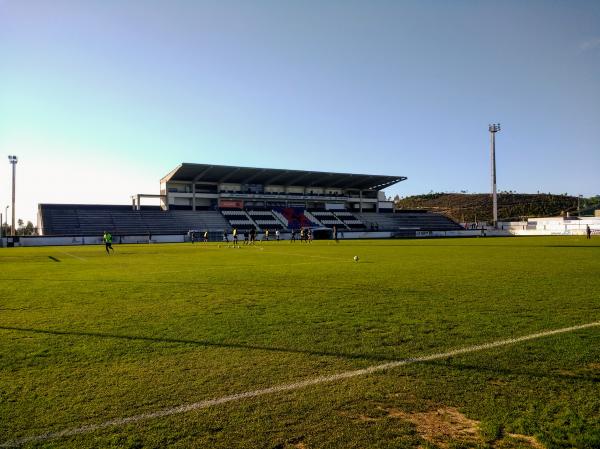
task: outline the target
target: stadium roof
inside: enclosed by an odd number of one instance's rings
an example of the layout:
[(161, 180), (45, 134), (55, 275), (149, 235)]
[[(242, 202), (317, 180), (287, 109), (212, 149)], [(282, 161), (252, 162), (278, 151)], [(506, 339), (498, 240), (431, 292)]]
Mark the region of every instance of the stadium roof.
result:
[(205, 164), (182, 163), (162, 178), (161, 182), (191, 181), (198, 182), (216, 182), (221, 183), (226, 182), (240, 184), (287, 185), (294, 185), (332, 187), (348, 189), (373, 190), (380, 190), (407, 179), (403, 176), (396, 176), (342, 173), (282, 169), (243, 167)]

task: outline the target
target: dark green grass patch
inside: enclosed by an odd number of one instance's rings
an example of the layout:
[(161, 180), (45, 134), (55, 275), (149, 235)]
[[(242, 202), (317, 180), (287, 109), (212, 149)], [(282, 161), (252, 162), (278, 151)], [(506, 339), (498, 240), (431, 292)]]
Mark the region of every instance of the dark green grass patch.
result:
[[(299, 380), (568, 326), (600, 321), (600, 241), (577, 238), (550, 238), (329, 242), (301, 243), (275, 242), (237, 249), (218, 244), (116, 246), (115, 255), (107, 256), (102, 247), (0, 249), (0, 442), (76, 427)], [(392, 411), (414, 413), (454, 406), (471, 419), (481, 421), (481, 445), (490, 445), (510, 432), (534, 436), (548, 447), (600, 447), (600, 328), (596, 327), (434, 362), (415, 364), (376, 374), (238, 402), (61, 439), (29, 444), (42, 447), (414, 447), (431, 445), (413, 424)]]

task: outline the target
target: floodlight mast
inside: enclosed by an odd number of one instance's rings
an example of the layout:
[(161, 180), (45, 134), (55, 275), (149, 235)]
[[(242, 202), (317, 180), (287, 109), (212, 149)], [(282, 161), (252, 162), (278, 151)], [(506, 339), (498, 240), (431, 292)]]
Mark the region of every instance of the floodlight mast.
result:
[(16, 170), (16, 166), (18, 159), (16, 155), (9, 155), (8, 157), (10, 165), (12, 163), (12, 217), (11, 236), (15, 236), (16, 232), (15, 221), (15, 184)]
[(489, 124), (489, 130), (491, 137), (491, 176), (492, 188), (493, 210), (493, 226), (497, 227), (498, 216), (497, 209), (497, 199), (496, 176), (496, 169), (495, 146), (495, 134), (500, 131), (501, 128), (499, 123), (497, 124)]

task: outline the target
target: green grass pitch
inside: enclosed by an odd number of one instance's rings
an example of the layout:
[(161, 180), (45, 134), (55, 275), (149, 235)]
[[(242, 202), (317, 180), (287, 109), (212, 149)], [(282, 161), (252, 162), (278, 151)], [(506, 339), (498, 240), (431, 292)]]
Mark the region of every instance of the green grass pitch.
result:
[[(0, 249), (0, 444), (34, 436), (91, 425), (220, 397), (534, 333), (600, 321), (600, 240), (571, 237), (317, 242), (310, 244), (273, 242), (237, 249), (217, 244), (115, 245), (115, 254), (108, 257), (100, 246)], [(585, 329), (423, 363), (415, 363), (362, 376), (227, 403), (167, 416), (120, 424), (65, 437), (26, 442), (23, 447), (238, 448), (385, 448), (536, 447), (512, 434), (530, 435), (547, 448), (600, 448), (600, 326)], [(437, 418), (451, 412), (478, 422), (475, 434), (461, 435), (446, 421), (447, 432), (434, 429)]]

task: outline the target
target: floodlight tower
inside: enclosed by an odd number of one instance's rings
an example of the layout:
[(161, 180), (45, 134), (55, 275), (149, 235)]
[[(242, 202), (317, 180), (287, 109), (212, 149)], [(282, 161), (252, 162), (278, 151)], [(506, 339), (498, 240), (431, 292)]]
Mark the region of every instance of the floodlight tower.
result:
[(18, 159), (16, 155), (9, 155), (8, 157), (10, 165), (12, 163), (12, 218), (11, 235), (14, 236), (16, 228), (15, 227), (15, 184), (16, 170), (16, 166)]
[(489, 130), (491, 137), (491, 167), (492, 187), (493, 209), (493, 224), (496, 228), (498, 219), (497, 208), (497, 201), (496, 178), (496, 170), (495, 147), (495, 134), (500, 131), (501, 128), (499, 123), (497, 124), (489, 124)]

